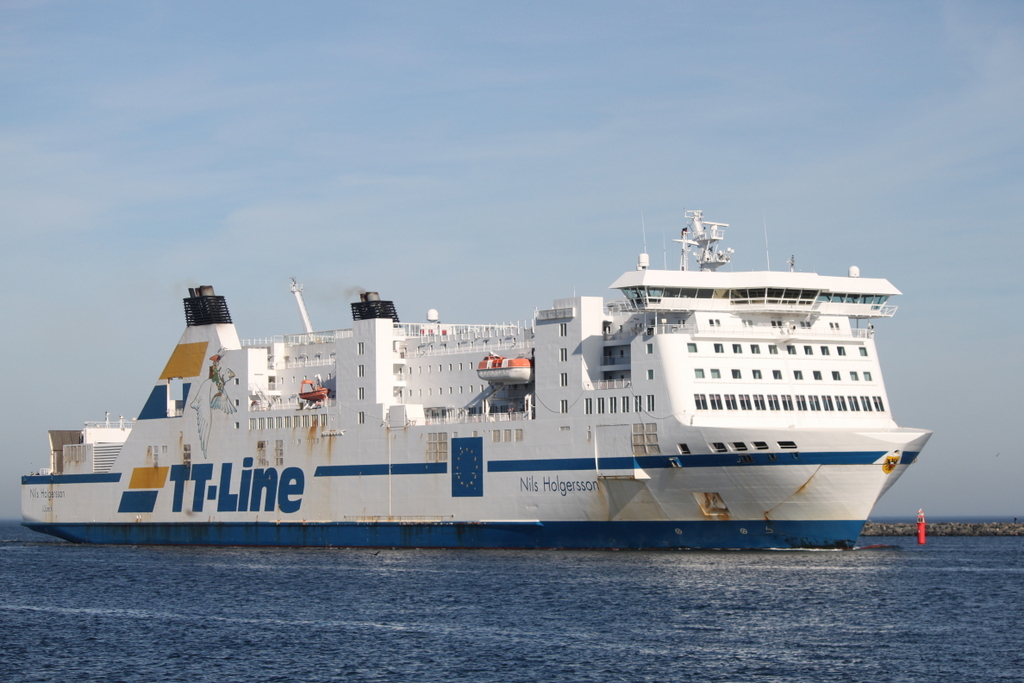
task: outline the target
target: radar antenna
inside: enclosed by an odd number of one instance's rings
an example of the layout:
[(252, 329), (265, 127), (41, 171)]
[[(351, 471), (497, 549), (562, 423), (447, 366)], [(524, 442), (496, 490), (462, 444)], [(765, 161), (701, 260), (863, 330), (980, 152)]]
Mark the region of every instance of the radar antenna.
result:
[(304, 287), (296, 282), (296, 278), (291, 277), (291, 291), (295, 296), (306, 334), (314, 331), (313, 330), (304, 301), (302, 292)]
[(731, 247), (720, 251), (717, 243), (724, 238), (724, 228), (729, 224), (704, 221), (702, 210), (688, 210), (683, 213), (690, 222), (681, 230), (681, 238), (673, 241), (682, 243), (681, 270), (689, 271), (689, 250), (691, 246), (697, 247), (695, 256), (701, 272), (707, 270), (712, 271), (729, 262), (734, 251)]
[(790, 270), (790, 272), (794, 272), (795, 268), (795, 255), (791, 255), (787, 262), (789, 266)]

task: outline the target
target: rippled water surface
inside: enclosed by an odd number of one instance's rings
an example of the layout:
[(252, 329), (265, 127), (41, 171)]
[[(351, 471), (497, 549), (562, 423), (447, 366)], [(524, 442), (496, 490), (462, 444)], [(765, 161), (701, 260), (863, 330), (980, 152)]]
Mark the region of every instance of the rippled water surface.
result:
[(1024, 681), (1024, 538), (933, 538), (922, 548), (911, 538), (861, 539), (861, 543), (892, 543), (895, 548), (848, 551), (671, 552), (356, 550), (83, 546), (51, 540), (14, 524), (0, 524), (0, 681), (534, 681)]

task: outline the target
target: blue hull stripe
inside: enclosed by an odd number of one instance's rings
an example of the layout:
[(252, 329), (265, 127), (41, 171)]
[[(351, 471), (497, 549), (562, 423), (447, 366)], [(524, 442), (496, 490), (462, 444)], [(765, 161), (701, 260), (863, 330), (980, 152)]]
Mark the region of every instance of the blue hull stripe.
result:
[(344, 522), (310, 523), (201, 523), (155, 524), (142, 523), (104, 524), (97, 523), (65, 524), (25, 523), (28, 528), (75, 542), (121, 544), (352, 547), (452, 548), (585, 549), (852, 548), (865, 522), (856, 520), (820, 521), (778, 521), (750, 520), (746, 521), (524, 522), (372, 523)]
[(55, 484), (75, 484), (98, 483), (118, 483), (121, 479), (121, 473), (92, 473), (88, 474), (58, 475), (35, 475), (22, 477), (22, 484), (42, 485)]
[(414, 474), (447, 474), (447, 463), (401, 463), (389, 465), (385, 464), (376, 464), (333, 466), (319, 466), (315, 469), (314, 477), (357, 476), (365, 476), (386, 475), (390, 473), (395, 475)]
[[(740, 453), (706, 454), (673, 456), (665, 455), (612, 457), (598, 458), (599, 469), (633, 469), (637, 467), (648, 469), (679, 467), (704, 467), (806, 465), (860, 465), (871, 464), (885, 455), (885, 451), (857, 452), (747, 452)], [(595, 470), (595, 458), (561, 458), (562, 459), (492, 460), (487, 463), (488, 472), (574, 471)], [(905, 464), (908, 453), (904, 454), (901, 463)]]
[(911, 464), (915, 461), (919, 454), (919, 452), (915, 452), (907, 451), (902, 454), (900, 461), (900, 465), (907, 465)]

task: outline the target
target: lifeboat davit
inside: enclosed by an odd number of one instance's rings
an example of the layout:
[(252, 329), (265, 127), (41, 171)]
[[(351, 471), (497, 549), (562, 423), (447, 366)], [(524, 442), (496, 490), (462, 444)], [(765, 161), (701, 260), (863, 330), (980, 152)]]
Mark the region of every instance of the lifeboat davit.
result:
[(508, 358), (491, 354), (480, 362), (477, 369), (478, 376), (488, 382), (498, 384), (522, 384), (529, 383), (533, 378), (533, 363), (531, 359), (522, 357), (516, 358)]
[(300, 390), (298, 395), (300, 399), (312, 403), (322, 402), (328, 398), (329, 392), (327, 388), (320, 386), (312, 380), (305, 379), (301, 381)]

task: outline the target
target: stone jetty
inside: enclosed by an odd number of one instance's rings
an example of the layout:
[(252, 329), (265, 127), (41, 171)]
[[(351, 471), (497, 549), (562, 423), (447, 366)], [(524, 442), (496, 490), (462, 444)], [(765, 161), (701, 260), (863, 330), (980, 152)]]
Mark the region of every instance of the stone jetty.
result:
[[(927, 536), (1024, 536), (1024, 523), (995, 522), (991, 523), (969, 523), (951, 522), (949, 523), (926, 523), (926, 532)], [(917, 536), (917, 523), (884, 523), (866, 522), (860, 536)]]

